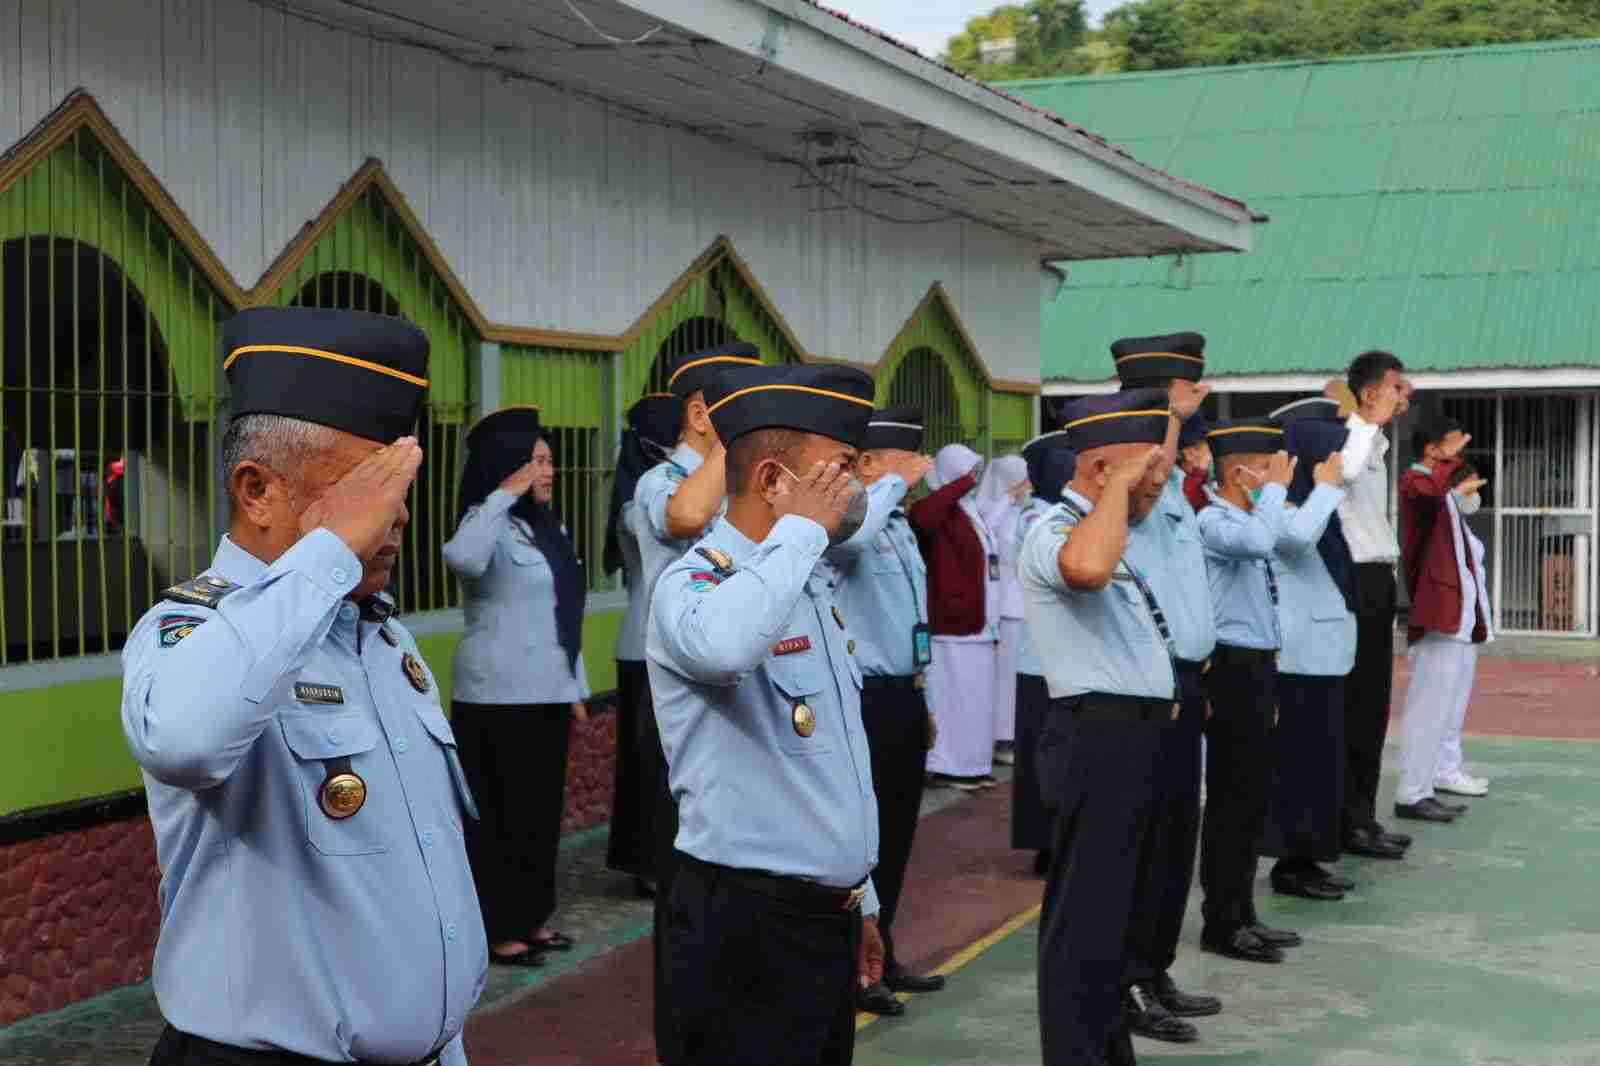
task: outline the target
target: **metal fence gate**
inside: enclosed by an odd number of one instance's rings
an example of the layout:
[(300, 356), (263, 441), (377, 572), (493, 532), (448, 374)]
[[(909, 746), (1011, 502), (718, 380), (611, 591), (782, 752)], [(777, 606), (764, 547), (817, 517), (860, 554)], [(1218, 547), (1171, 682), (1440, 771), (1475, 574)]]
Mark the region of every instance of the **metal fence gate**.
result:
[(1473, 438), (1464, 456), (1490, 481), (1483, 491), (1484, 509), (1467, 521), (1486, 545), (1496, 630), (1503, 633), (1594, 637), (1597, 631), (1596, 604), (1597, 473), (1600, 469), (1600, 442), (1596, 435), (1597, 393), (1569, 391), (1544, 393), (1456, 394), (1442, 397), (1441, 411), (1460, 420)]

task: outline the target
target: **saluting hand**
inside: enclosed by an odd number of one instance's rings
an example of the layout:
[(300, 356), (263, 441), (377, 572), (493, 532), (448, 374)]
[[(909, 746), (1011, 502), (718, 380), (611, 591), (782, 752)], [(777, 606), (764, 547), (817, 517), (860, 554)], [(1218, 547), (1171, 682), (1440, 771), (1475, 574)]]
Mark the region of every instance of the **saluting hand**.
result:
[(885, 958), (885, 949), (875, 916), (863, 919), (862, 941), (859, 964), (859, 979), (862, 989), (882, 981)]
[(1480, 490), (1488, 483), (1486, 478), (1479, 476), (1474, 476), (1466, 479), (1457, 486), (1454, 491), (1462, 497), (1470, 496)]
[(1144, 478), (1163, 457), (1163, 448), (1159, 446), (1151, 446), (1147, 451), (1133, 456), (1111, 467), (1107, 472), (1109, 482), (1125, 489), (1130, 488)]
[(384, 545), (392, 528), (406, 516), (405, 498), (423, 460), (423, 453), (415, 438), (408, 435), (372, 453), (309, 505), (301, 515), (300, 526), (303, 535), (323, 526), (333, 532), (364, 562), (370, 560)]
[(535, 465), (530, 461), (511, 473), (506, 479), (501, 482), (499, 488), (519, 498), (527, 494), (533, 485), (535, 478)]
[(787, 489), (780, 494), (774, 502), (774, 510), (779, 518), (790, 513), (811, 519), (821, 525), (831, 537), (845, 515), (851, 495), (852, 477), (837, 464), (819, 461), (814, 463), (810, 471), (796, 481), (786, 480)]
[(908, 490), (916, 487), (926, 476), (933, 466), (933, 460), (928, 456), (914, 453), (907, 456), (894, 471), (903, 479), (907, 486)]
[(1316, 483), (1337, 487), (1342, 486), (1344, 479), (1343, 458), (1342, 453), (1335, 452), (1322, 462), (1315, 466), (1313, 472), (1313, 479)]
[(1272, 455), (1269, 460), (1266, 478), (1266, 483), (1275, 483), (1286, 488), (1289, 484), (1298, 461), (1296, 457), (1291, 457), (1286, 451), (1280, 450)]
[(1460, 455), (1472, 439), (1472, 435), (1463, 433), (1453, 441), (1441, 445), (1440, 450), (1443, 459), (1453, 459)]
[(1211, 385), (1190, 382), (1182, 380), (1173, 383), (1169, 390), (1170, 412), (1181, 422), (1185, 422), (1197, 412), (1211, 391)]

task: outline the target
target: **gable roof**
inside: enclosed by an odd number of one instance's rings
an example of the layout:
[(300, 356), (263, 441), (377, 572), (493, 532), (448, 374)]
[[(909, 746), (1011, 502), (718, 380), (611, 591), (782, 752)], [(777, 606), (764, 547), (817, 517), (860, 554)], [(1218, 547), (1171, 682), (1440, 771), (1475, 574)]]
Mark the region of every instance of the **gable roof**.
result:
[(1417, 371), (1600, 365), (1600, 130), (1600, 41), (1591, 40), (1116, 76), (1012, 82), (1007, 89), (1037, 105), (1088, 121), (1152, 164), (1231, 190), (1271, 217), (1252, 254), (1075, 263), (1059, 296), (1044, 306), (1042, 372), (1045, 381), (1103, 381), (1111, 375), (1107, 345), (1114, 337), (1195, 329), (1208, 334), (1208, 365), (1217, 376), (1340, 371), (1356, 351), (1390, 347)]

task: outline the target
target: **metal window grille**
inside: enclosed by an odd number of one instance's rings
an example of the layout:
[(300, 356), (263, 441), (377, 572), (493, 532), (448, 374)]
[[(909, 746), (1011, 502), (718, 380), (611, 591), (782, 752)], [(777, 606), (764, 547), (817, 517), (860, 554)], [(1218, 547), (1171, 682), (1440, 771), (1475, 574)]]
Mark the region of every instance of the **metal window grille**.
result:
[(1596, 635), (1595, 548), (1597, 533), (1596, 478), (1600, 463), (1596, 431), (1597, 395), (1591, 392), (1517, 393), (1495, 395), (1459, 394), (1442, 397), (1440, 411), (1461, 421), (1473, 438), (1464, 455), (1489, 482), (1482, 491), (1484, 509), (1467, 521), (1487, 547), (1491, 600), (1497, 628), (1507, 633), (1585, 636)]
[(162, 588), (207, 566), (218, 533), (215, 504), (216, 329), (229, 311), (155, 213), (91, 135), (81, 130), (0, 195), (0, 493), (5, 502), (0, 524), (0, 664), (115, 651)]
[(887, 405), (912, 405), (923, 411), (925, 450), (931, 454), (950, 443), (976, 444), (976, 438), (966, 432), (962, 423), (960, 405), (955, 383), (941, 355), (931, 348), (923, 347), (910, 351), (897, 367), (889, 386)]

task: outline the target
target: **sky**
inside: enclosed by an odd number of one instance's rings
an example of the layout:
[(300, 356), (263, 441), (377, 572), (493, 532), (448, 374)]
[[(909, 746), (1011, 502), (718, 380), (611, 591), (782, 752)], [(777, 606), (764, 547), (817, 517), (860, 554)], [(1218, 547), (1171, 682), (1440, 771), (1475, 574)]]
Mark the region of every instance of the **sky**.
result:
[[(936, 56), (941, 53), (948, 38), (961, 32), (970, 18), (985, 14), (1005, 0), (920, 0), (910, 3), (905, 0), (823, 0), (824, 4), (847, 14), (916, 47), (927, 55)], [(1105, 13), (1123, 0), (1086, 0), (1092, 22)]]

